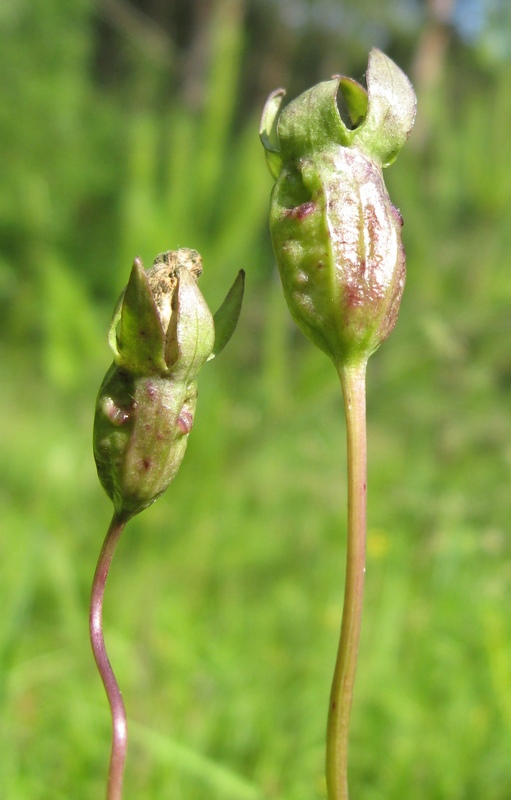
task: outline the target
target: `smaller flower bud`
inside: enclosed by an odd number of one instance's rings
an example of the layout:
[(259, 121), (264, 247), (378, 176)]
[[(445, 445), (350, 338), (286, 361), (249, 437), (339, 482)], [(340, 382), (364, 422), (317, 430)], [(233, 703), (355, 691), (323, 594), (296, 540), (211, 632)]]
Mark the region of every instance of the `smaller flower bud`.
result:
[[(394, 63), (378, 50), (371, 50), (367, 73), (368, 91), (350, 78), (340, 77), (318, 84), (290, 103), (278, 117), (284, 91), (279, 89), (269, 97), (262, 116), (261, 137), (270, 171), (276, 181), (271, 197), (270, 224), (273, 245), (286, 299), (292, 316), (305, 334), (332, 358), (336, 366), (366, 360), (389, 334), (395, 324), (405, 280), (405, 258), (401, 238), (402, 218), (391, 202), (383, 181), (382, 168), (392, 163), (409, 135), (415, 116), (415, 96), (409, 81)], [(348, 127), (342, 120), (337, 107), (337, 92), (341, 90), (353, 127)]]
[(93, 442), (98, 475), (119, 516), (128, 519), (152, 503), (165, 491), (180, 466), (194, 419), (197, 399), (197, 375), (202, 365), (225, 345), (237, 323), (243, 294), (243, 272), (237, 279), (231, 293), (234, 297), (226, 311), (219, 310), (222, 343), (216, 341), (214, 319), (197, 286), (197, 280), (202, 271), (202, 260), (195, 250), (183, 249), (160, 254), (146, 273), (139, 258), (135, 259), (129, 281), (114, 313), (108, 339), (115, 359), (101, 386), (96, 405)]

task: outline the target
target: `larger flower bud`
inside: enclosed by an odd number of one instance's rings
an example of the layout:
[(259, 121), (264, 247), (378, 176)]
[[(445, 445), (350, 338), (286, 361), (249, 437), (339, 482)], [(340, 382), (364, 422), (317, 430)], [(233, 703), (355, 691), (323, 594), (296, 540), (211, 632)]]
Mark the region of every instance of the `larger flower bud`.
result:
[(232, 289), (214, 319), (196, 283), (202, 271), (202, 261), (196, 250), (182, 249), (160, 254), (146, 273), (140, 259), (135, 259), (129, 281), (116, 309), (108, 338), (115, 359), (101, 386), (96, 405), (93, 443), (98, 475), (119, 516), (126, 520), (156, 500), (166, 489), (180, 467), (194, 419), (197, 399), (197, 374), (204, 363), (223, 348), (236, 326), (243, 294), (243, 272), (239, 275)]
[[(270, 171), (276, 180), (271, 199), (270, 224), (273, 245), (288, 306), (296, 323), (311, 340), (331, 357), (337, 367), (365, 361), (387, 337), (395, 324), (405, 280), (405, 257), (401, 237), (402, 218), (391, 202), (383, 181), (382, 168), (392, 163), (409, 135), (415, 116), (415, 96), (410, 82), (397, 66), (380, 51), (373, 49), (370, 54), (367, 75), (367, 90), (349, 78), (339, 77), (316, 85), (289, 104), (279, 116), (284, 90), (278, 90), (269, 97), (263, 113), (261, 135)], [(352, 128), (343, 123), (337, 105), (337, 95), (340, 90), (348, 110)]]

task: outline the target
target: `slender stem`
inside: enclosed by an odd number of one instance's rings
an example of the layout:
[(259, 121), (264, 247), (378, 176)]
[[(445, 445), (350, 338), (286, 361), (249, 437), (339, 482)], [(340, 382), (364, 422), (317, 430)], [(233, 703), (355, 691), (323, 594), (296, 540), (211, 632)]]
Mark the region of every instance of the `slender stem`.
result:
[(127, 520), (114, 513), (112, 520), (108, 529), (98, 561), (92, 585), (89, 616), (90, 636), (95, 661), (105, 688), (112, 715), (112, 741), (106, 799), (111, 800), (121, 800), (123, 778), (127, 747), (127, 726), (125, 709), (121, 693), (107, 655), (104, 640), (102, 624), (103, 603), (105, 586), (114, 552)]
[(366, 368), (364, 364), (339, 368), (339, 374), (343, 391), (346, 420), (348, 480), (348, 520), (347, 553), (344, 603), (340, 638), (330, 698), (327, 734), (326, 773), (329, 800), (348, 800), (348, 788), (347, 765), (349, 728), (361, 626), (365, 565), (366, 535), (366, 495), (367, 467), (365, 378)]

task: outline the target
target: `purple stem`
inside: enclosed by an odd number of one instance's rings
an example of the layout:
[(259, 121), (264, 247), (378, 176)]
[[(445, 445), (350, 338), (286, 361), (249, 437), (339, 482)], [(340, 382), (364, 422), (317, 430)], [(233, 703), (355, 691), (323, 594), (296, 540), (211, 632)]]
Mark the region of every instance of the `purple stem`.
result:
[(125, 709), (121, 693), (107, 655), (104, 640), (102, 622), (103, 603), (105, 586), (113, 556), (119, 539), (125, 527), (127, 520), (114, 513), (112, 520), (108, 529), (98, 561), (92, 585), (89, 614), (90, 636), (95, 661), (105, 688), (112, 715), (112, 741), (106, 799), (111, 800), (121, 800), (124, 769), (127, 749), (127, 726)]

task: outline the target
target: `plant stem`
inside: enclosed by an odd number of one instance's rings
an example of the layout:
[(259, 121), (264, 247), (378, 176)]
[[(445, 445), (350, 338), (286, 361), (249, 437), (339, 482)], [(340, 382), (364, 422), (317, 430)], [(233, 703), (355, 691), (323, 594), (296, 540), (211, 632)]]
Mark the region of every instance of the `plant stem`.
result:
[(90, 636), (94, 658), (104, 685), (111, 711), (112, 721), (112, 741), (106, 799), (111, 800), (121, 800), (123, 778), (127, 747), (127, 726), (125, 709), (121, 693), (107, 655), (104, 640), (102, 623), (103, 603), (105, 586), (113, 556), (119, 539), (125, 527), (127, 520), (115, 513), (108, 529), (98, 561), (92, 585), (89, 616)]
[(365, 567), (366, 535), (366, 494), (367, 468), (365, 380), (366, 362), (358, 365), (352, 365), (338, 368), (343, 391), (346, 421), (348, 481), (348, 522), (346, 570), (344, 603), (340, 638), (330, 698), (327, 733), (326, 775), (329, 800), (348, 800), (348, 787), (347, 764), (349, 728), (361, 625)]

